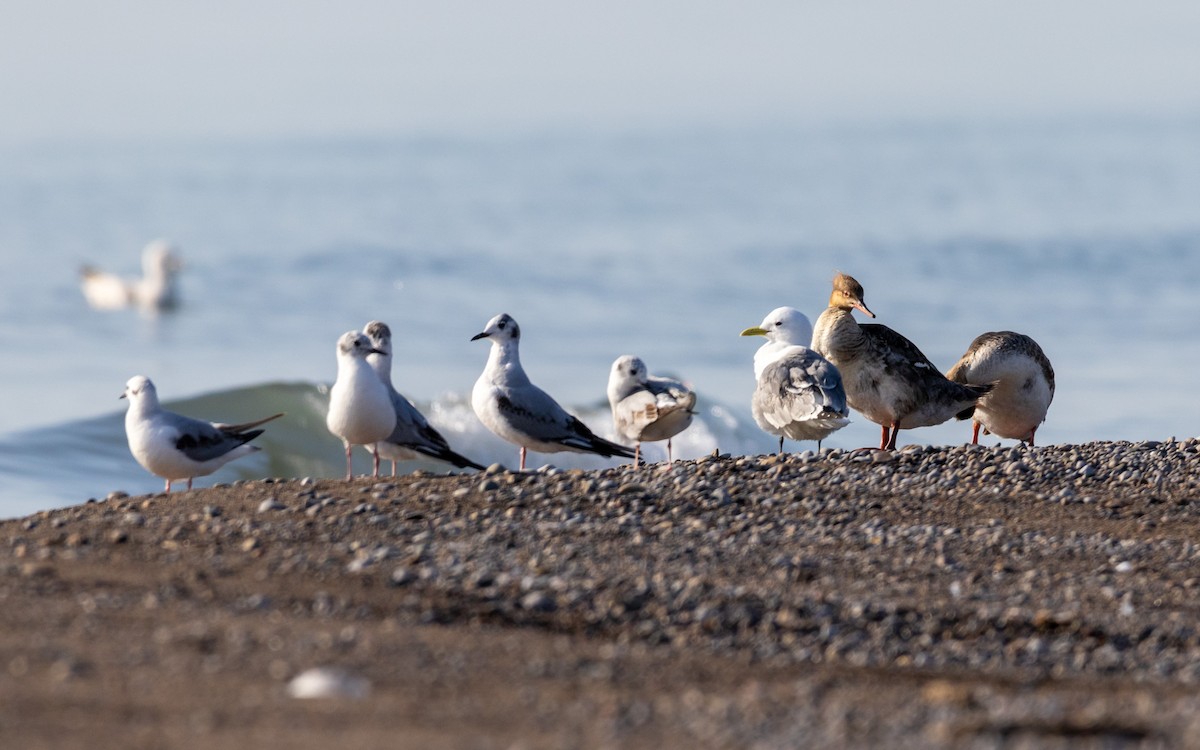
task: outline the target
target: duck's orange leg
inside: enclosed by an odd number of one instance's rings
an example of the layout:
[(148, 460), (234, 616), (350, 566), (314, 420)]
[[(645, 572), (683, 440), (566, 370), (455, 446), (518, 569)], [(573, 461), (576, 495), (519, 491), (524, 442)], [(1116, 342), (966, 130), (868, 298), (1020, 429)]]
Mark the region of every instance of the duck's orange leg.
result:
[(900, 428), (898, 423), (893, 423), (891, 430), (891, 434), (886, 446), (886, 450), (895, 450), (898, 435)]
[(971, 441), (973, 445), (977, 445), (980, 431), (981, 425), (978, 421), (974, 421), (973, 424), (972, 441)]

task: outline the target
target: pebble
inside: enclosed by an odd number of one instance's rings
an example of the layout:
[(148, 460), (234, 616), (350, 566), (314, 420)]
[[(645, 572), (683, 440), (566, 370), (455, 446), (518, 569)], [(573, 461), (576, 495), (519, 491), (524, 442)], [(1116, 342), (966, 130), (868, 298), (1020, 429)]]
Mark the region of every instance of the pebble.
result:
[(370, 694), (370, 684), (367, 679), (337, 668), (327, 667), (316, 667), (304, 671), (294, 677), (287, 685), (287, 692), (290, 697), (297, 699), (364, 699)]

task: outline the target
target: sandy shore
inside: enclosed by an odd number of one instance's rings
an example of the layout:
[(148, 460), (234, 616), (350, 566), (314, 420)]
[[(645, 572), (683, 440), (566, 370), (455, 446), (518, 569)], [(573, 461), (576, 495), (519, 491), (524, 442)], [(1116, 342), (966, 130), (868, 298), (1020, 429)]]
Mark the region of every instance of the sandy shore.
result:
[[(1200, 747), (1200, 549), (1200, 445), (1190, 440), (1025, 448), (910, 448), (902, 451), (707, 459), (654, 468), (355, 480), (269, 480), (163, 496), (119, 497), (0, 523), (0, 739), (5, 748), (613, 747)], [(294, 698), (298, 675), (322, 666), (336, 671), (333, 698)]]

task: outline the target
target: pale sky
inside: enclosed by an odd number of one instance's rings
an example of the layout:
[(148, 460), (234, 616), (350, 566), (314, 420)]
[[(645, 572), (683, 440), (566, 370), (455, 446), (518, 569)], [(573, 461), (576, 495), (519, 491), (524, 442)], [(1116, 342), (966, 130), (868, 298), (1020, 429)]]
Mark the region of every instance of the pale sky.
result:
[(919, 0), (808, 1), (500, 0), (182, 0), (5, 0), (0, 11), (0, 139), (107, 136), (132, 137), (385, 134), (448, 131), (472, 133), (553, 128), (629, 129), (743, 123), (913, 118), (1200, 114), (1200, 3), (1195, 0)]

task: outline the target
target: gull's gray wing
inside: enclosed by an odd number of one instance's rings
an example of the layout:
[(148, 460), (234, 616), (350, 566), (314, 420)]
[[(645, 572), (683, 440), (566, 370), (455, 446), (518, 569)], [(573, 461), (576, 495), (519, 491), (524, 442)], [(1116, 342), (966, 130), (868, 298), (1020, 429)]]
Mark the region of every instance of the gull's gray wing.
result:
[(618, 455), (631, 458), (634, 454), (630, 449), (596, 436), (585, 424), (567, 412), (552, 398), (539, 388), (530, 383), (519, 387), (501, 388), (497, 398), (497, 409), (501, 418), (513, 429), (541, 442), (556, 443), (583, 451), (594, 452), (607, 457)]
[(485, 470), (483, 466), (453, 451), (446, 440), (428, 421), (422, 413), (401, 394), (392, 387), (391, 392), (392, 403), (397, 417), (396, 426), (392, 433), (384, 442), (407, 448), (450, 463), (459, 468), (469, 467), (479, 470)]
[(836, 368), (815, 351), (802, 347), (795, 347), (793, 351), (764, 368), (753, 397), (752, 408), (756, 415), (779, 430), (792, 423), (819, 419), (844, 418), (849, 414), (840, 374)]

